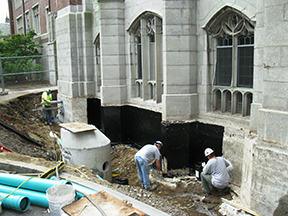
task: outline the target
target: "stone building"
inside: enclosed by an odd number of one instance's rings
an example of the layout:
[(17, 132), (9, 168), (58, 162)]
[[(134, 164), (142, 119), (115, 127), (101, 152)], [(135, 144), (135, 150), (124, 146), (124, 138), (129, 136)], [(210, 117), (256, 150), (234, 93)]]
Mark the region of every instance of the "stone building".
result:
[(39, 41), (46, 44), (43, 51), (52, 54), (57, 53), (58, 79), (58, 99), (63, 101), (64, 111), (59, 118), (64, 122), (82, 122), (92, 124), (99, 128), (115, 143), (129, 142), (142, 145), (159, 139), (164, 142), (163, 155), (167, 157), (170, 168), (192, 167), (196, 161), (204, 160), (203, 151), (208, 146), (214, 149), (217, 155), (223, 155), (233, 163), (232, 186), (243, 201), (243, 205), (263, 215), (272, 215), (276, 208), (283, 208), (279, 200), (287, 195), (287, 173), (285, 168), (288, 163), (288, 135), (287, 131), (288, 119), (288, 72), (288, 34), (288, 1), (252, 0), (221, 1), (211, 0), (83, 0), (74, 1), (59, 0), (46, 2), (46, 11), (47, 31), (39, 34), (40, 38), (46, 37), (47, 41)]

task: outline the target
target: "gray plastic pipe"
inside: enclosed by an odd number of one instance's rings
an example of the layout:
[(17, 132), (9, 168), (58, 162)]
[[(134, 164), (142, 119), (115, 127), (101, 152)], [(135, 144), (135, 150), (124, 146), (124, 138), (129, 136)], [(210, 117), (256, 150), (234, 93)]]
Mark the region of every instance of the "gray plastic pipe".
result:
[(25, 196), (13, 195), (9, 195), (7, 198), (8, 193), (0, 193), (0, 199), (4, 198), (2, 197), (7, 197), (2, 200), (1, 200), (3, 207), (15, 210), (21, 212), (25, 212), (29, 209), (31, 202), (29, 198)]
[(27, 181), (20, 187), (23, 189), (27, 189), (46, 193), (46, 190), (51, 187), (55, 185), (64, 184), (68, 184), (72, 185), (73, 184), (69, 181), (63, 180), (57, 180), (59, 181), (54, 180), (46, 179), (35, 177), (33, 177), (33, 178), (21, 175), (11, 174), (4, 173), (0, 173), (0, 183), (3, 185), (11, 186), (13, 187), (17, 187), (25, 181)]

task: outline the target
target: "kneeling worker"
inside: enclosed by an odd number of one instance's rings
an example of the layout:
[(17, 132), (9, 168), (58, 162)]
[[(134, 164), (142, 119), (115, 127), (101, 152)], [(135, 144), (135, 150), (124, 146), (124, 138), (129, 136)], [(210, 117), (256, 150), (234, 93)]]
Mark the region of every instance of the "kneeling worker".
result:
[(151, 186), (149, 179), (149, 163), (150, 163), (154, 160), (156, 160), (156, 167), (157, 167), (159, 171), (161, 171), (160, 160), (160, 155), (161, 157), (160, 150), (163, 145), (161, 141), (157, 141), (153, 144), (155, 145), (148, 144), (141, 148), (135, 155), (135, 160), (141, 184), (144, 188), (150, 191), (157, 189), (157, 185), (155, 185)]
[(232, 164), (226, 159), (222, 157), (216, 157), (213, 150), (211, 148), (207, 148), (204, 152), (204, 155), (209, 159), (206, 166), (204, 162), (203, 167), (203, 172), (201, 173), (202, 189), (206, 196), (207, 196), (211, 195), (210, 186), (212, 186), (216, 188), (219, 192), (219, 193), (223, 193), (225, 188), (227, 187), (230, 182), (230, 177), (228, 171), (228, 170), (232, 170), (233, 168)]

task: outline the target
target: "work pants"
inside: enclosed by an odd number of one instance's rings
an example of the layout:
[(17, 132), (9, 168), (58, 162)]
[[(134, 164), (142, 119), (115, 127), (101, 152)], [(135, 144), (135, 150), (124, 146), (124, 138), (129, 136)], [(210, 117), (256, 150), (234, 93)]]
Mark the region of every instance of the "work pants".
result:
[(213, 187), (211, 180), (212, 180), (212, 176), (207, 174), (204, 174), (202, 171), (201, 173), (201, 178), (202, 186), (202, 190), (206, 195), (210, 195), (211, 194), (210, 187), (211, 186)]
[(51, 121), (52, 114), (52, 110), (46, 110), (46, 108), (51, 108), (51, 106), (45, 106), (44, 115), (44, 121), (48, 123), (52, 122)]
[(149, 172), (148, 163), (139, 156), (136, 156), (135, 159), (136, 164), (138, 171), (138, 173), (140, 180), (141, 185), (144, 186), (145, 189), (149, 189), (151, 186), (149, 179)]

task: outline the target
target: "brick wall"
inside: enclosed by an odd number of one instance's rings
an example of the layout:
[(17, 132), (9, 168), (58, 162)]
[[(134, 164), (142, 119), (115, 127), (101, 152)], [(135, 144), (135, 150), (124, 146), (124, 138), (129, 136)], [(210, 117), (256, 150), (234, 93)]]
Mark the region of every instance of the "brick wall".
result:
[[(25, 6), (25, 12), (29, 11), (30, 27), (31, 30), (36, 28), (33, 25), (33, 8), (38, 4), (39, 9), (40, 23), (40, 34), (44, 34), (47, 33), (47, 25), (46, 21), (47, 21), (46, 13), (46, 9), (50, 8), (49, 9), (49, 11), (53, 12), (57, 12), (57, 11), (66, 7), (70, 5), (82, 5), (82, 0), (58, 0), (57, 2), (54, 0), (30, 0), (25, 3), (24, 8)], [(12, 1), (13, 20), (11, 20), (15, 34), (17, 34), (17, 17), (18, 17), (23, 14), (22, 4), (21, 7), (15, 8), (15, 1)]]

